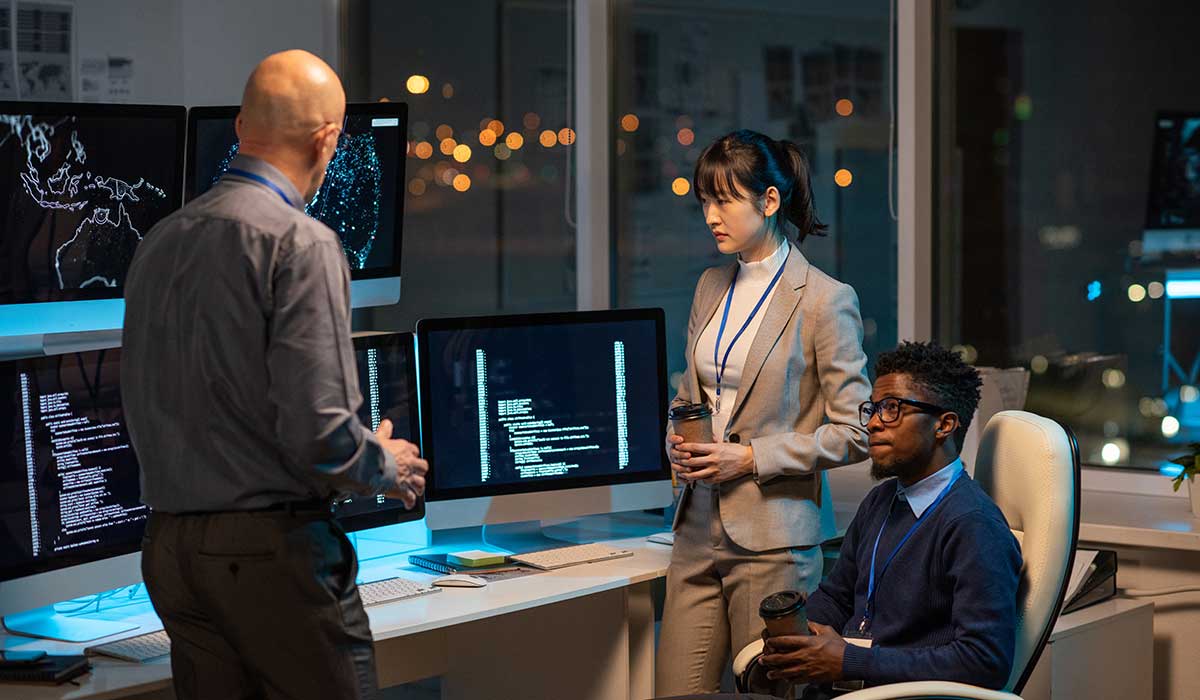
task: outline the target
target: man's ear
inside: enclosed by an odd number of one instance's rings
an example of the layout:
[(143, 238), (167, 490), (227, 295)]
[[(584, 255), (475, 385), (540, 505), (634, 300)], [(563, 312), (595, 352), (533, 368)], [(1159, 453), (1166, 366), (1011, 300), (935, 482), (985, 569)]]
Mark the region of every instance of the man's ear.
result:
[(939, 440), (952, 439), (960, 424), (960, 420), (958, 414), (953, 412), (948, 412), (941, 414), (936, 425), (935, 435)]
[(318, 155), (323, 159), (327, 157), (331, 158), (337, 147), (340, 131), (328, 124), (317, 132), (317, 143)]

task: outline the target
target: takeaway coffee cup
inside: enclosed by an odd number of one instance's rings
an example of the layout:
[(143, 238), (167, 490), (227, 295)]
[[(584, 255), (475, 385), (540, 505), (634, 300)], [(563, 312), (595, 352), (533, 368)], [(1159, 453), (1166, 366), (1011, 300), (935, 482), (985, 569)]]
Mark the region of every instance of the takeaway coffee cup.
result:
[(667, 414), (672, 423), (672, 428), (674, 433), (684, 438), (684, 442), (691, 443), (708, 444), (713, 442), (712, 417), (712, 412), (706, 404), (682, 404), (671, 408)]
[(798, 591), (786, 590), (769, 595), (761, 601), (759, 613), (765, 624), (769, 637), (796, 635), (809, 635), (806, 608), (806, 598), (804, 594)]

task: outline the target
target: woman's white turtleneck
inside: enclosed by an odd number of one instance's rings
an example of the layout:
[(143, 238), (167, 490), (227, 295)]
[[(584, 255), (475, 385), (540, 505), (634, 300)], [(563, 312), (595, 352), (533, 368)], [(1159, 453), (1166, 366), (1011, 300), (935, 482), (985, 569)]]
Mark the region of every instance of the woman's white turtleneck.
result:
[[(748, 263), (738, 258), (739, 269), (724, 333), (722, 337), (717, 360), (722, 359), (734, 338), (788, 256), (789, 244), (785, 242), (764, 260)], [(718, 442), (725, 442), (727, 425), (737, 398), (744, 365), (755, 336), (772, 298), (778, 290), (782, 279), (771, 291), (740, 338), (729, 353), (721, 383), (721, 411), (713, 415), (713, 435)], [(701, 389), (710, 407), (715, 407), (717, 366), (714, 362), (714, 352), (725, 304), (729, 294), (727, 290), (710, 321), (701, 333), (695, 347), (693, 362), (698, 373)]]

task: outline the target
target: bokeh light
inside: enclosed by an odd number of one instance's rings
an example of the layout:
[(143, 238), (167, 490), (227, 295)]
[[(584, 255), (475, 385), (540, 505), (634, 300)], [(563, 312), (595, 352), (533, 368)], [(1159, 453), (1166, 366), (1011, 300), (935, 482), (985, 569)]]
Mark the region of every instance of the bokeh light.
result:
[(423, 75), (415, 74), (407, 78), (406, 86), (409, 92), (413, 94), (422, 94), (428, 91), (430, 84), (429, 79)]

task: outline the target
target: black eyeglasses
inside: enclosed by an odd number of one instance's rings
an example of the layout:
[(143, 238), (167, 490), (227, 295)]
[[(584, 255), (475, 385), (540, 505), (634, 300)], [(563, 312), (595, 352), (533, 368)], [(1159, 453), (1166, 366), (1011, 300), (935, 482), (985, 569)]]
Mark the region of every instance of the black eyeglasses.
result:
[(865, 427), (869, 424), (871, 417), (878, 414), (882, 424), (891, 424), (896, 422), (900, 419), (902, 405), (908, 405), (919, 409), (923, 412), (938, 414), (950, 412), (946, 409), (932, 404), (910, 399), (888, 396), (877, 402), (867, 401), (859, 405), (859, 416), (861, 425)]

